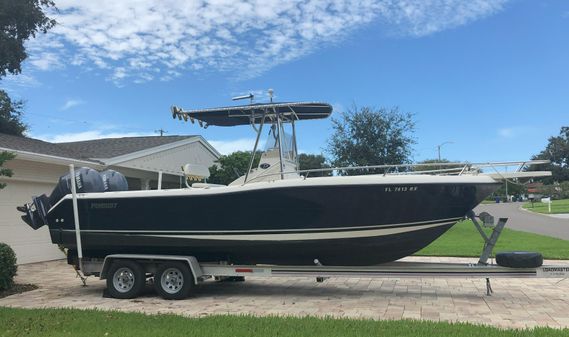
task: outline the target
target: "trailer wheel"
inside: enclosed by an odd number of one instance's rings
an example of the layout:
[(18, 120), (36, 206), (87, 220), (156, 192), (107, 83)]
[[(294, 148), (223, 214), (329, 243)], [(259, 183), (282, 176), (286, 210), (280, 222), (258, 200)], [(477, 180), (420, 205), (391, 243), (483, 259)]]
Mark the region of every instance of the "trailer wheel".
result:
[(516, 268), (535, 268), (540, 267), (543, 263), (543, 258), (541, 254), (536, 252), (516, 251), (510, 252), (500, 252), (496, 254), (496, 263), (501, 266), (505, 267)]
[(143, 289), (146, 283), (146, 276), (142, 267), (137, 263), (133, 261), (118, 259), (111, 266), (108, 273), (109, 277), (107, 279), (107, 288), (111, 297), (121, 299), (129, 299), (137, 297)]
[(186, 298), (189, 294), (194, 285), (194, 279), (192, 273), (186, 263), (178, 262), (165, 262), (159, 266), (157, 271), (155, 274), (154, 284), (157, 292), (162, 298), (170, 300), (178, 300)]

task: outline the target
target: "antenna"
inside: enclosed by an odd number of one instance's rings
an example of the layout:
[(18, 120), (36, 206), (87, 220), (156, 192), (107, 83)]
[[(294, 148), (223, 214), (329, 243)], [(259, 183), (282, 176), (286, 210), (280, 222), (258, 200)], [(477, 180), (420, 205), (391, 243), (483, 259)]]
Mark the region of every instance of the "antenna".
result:
[(253, 102), (254, 96), (252, 93), (250, 93), (247, 95), (237, 96), (232, 98), (233, 101), (246, 99), (250, 99), (250, 104), (254, 103)]
[(162, 129), (163, 128), (159, 128), (161, 129), (155, 130), (155, 133), (160, 133), (160, 136), (163, 136), (164, 133), (168, 133), (167, 131)]

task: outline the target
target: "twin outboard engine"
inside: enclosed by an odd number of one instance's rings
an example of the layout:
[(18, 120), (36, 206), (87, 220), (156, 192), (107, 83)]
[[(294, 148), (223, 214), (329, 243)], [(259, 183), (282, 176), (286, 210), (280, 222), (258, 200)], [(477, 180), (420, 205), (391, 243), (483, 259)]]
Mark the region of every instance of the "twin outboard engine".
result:
[(117, 171), (111, 170), (107, 170), (100, 173), (103, 182), (104, 192), (115, 191), (124, 191), (128, 190), (128, 184), (125, 176)]
[[(37, 229), (44, 225), (47, 225), (47, 214), (50, 208), (59, 202), (63, 197), (72, 192), (71, 188), (71, 175), (68, 173), (60, 178), (58, 183), (48, 198), (45, 194), (33, 198), (32, 203), (17, 207), (18, 210), (26, 214), (21, 217), (32, 229)], [(77, 193), (109, 192), (110, 191), (124, 191), (128, 190), (128, 184), (125, 176), (118, 172), (113, 170), (108, 170), (101, 172), (85, 167), (75, 170), (75, 184)]]
[[(104, 184), (101, 175), (95, 170), (87, 167), (83, 167), (75, 170), (75, 181), (77, 193), (102, 192), (104, 191)], [(66, 195), (71, 193), (71, 177), (69, 173), (59, 178), (58, 183), (49, 197), (50, 207), (54, 205)]]

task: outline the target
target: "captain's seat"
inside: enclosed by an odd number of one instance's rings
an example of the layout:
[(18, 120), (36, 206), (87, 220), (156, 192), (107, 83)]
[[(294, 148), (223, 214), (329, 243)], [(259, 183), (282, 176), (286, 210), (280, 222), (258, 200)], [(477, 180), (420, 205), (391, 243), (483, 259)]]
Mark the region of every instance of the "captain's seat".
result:
[[(207, 179), (210, 175), (208, 167), (204, 165), (194, 164), (187, 164), (182, 167), (182, 170), (186, 179), (186, 186), (189, 188), (205, 188), (203, 189), (212, 188), (226, 186), (226, 185), (217, 184), (213, 184), (207, 183)], [(197, 181), (190, 186), (189, 181)], [(205, 180), (206, 182), (200, 182)]]

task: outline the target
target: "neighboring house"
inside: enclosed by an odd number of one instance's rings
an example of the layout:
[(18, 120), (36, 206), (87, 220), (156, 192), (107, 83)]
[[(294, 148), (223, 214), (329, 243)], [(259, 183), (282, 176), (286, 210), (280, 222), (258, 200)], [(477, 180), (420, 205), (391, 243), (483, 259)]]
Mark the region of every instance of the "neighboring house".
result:
[(112, 169), (119, 171), (126, 176), (131, 190), (144, 189), (156, 189), (158, 184), (158, 172), (162, 172), (162, 188), (179, 188), (184, 186), (181, 167), (187, 163), (211, 166), (221, 156), (202, 136), (161, 136), (113, 138), (67, 143), (50, 143), (35, 139), (8, 135), (0, 133), (0, 151), (8, 151), (16, 154), (16, 158), (5, 163), (5, 167), (12, 169), (14, 173), (12, 178), (0, 177), (0, 181), (7, 183), (7, 187), (0, 191), (0, 241), (9, 244), (15, 250), (19, 264), (57, 259), (64, 256), (51, 242), (47, 228), (43, 227), (35, 231), (22, 221), (16, 207), (30, 202), (32, 196), (51, 193), (60, 176), (69, 172), (69, 164), (73, 164), (77, 167), (89, 167), (97, 170)]

